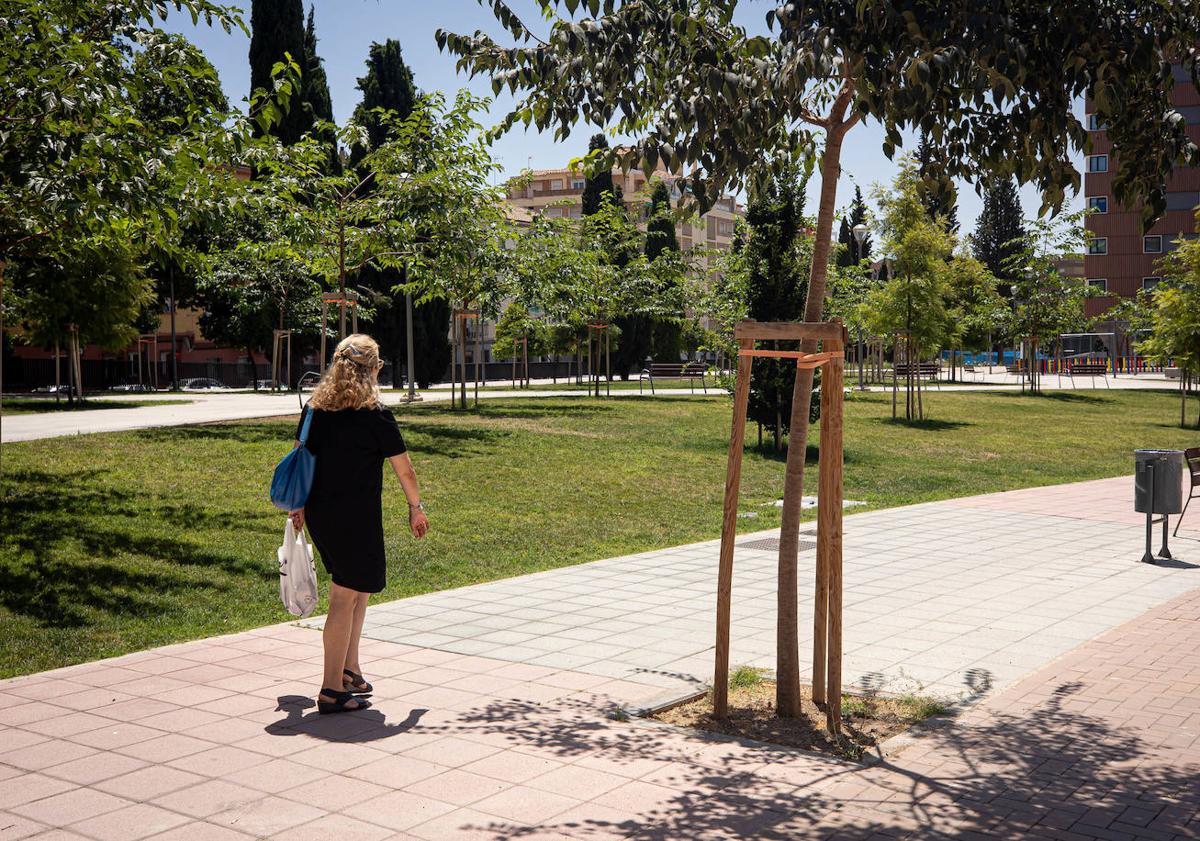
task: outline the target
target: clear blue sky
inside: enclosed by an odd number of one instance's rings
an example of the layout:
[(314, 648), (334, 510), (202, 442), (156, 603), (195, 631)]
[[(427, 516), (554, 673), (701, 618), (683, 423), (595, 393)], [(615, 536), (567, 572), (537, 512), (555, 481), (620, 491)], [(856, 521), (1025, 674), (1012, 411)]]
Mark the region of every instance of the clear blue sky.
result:
[[(490, 12), (475, 0), (316, 0), (315, 23), (319, 43), (318, 50), (326, 69), (337, 123), (347, 120), (361, 97), (355, 85), (363, 70), (370, 43), (391, 38), (399, 40), (418, 87), (424, 91), (439, 90), (451, 93), (466, 86), (478, 95), (492, 95), (487, 79), (470, 80), (456, 72), (454, 58), (438, 51), (433, 35), (439, 27), (466, 34), (481, 29), (500, 39), (503, 34)], [(215, 66), (231, 102), (239, 102), (249, 93), (248, 38), (239, 31), (227, 36), (220, 28), (192, 27), (189, 19), (174, 15), (167, 27), (184, 33), (204, 51)], [(496, 142), (493, 153), (509, 175), (528, 165), (538, 169), (556, 167), (583, 153), (592, 130), (581, 126), (565, 143), (554, 143), (552, 136), (517, 128)], [(877, 125), (869, 124), (853, 128), (844, 147), (843, 172), (837, 200), (842, 207), (852, 198), (855, 182), (868, 194), (873, 183), (889, 183), (896, 166), (881, 153), (882, 134)], [(963, 234), (972, 231), (981, 203), (971, 185), (959, 184), (959, 216)], [(742, 24), (752, 31), (766, 31), (765, 14), (776, 0), (746, 0), (739, 11)], [(1041, 201), (1036, 191), (1026, 187), (1020, 193), (1027, 217), (1036, 214)], [(492, 106), (492, 122), (498, 121), (513, 101), (503, 94)], [(528, 10), (527, 23), (538, 19), (532, 0), (510, 0), (514, 10)], [(818, 188), (815, 178), (810, 188), (810, 211)], [(245, 7), (244, 19), (249, 23), (249, 0), (240, 0)]]

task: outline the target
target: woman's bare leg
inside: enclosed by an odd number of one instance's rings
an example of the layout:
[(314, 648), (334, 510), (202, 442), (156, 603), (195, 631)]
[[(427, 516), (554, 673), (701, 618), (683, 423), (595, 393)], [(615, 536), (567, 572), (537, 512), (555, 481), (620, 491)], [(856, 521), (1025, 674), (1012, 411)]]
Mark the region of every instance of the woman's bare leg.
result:
[(357, 598), (354, 606), (353, 617), (344, 668), (349, 669), (358, 674), (362, 674), (359, 650), (360, 640), (370, 593), (357, 593)]
[[(358, 593), (354, 591), (336, 584), (331, 584), (329, 613), (326, 618), (323, 633), (324, 661), (323, 688), (341, 691), (343, 686), (343, 671), (346, 667), (347, 657), (357, 601)], [(358, 701), (348, 702), (351, 709), (356, 708)], [(331, 697), (323, 696), (330, 702), (336, 700)]]

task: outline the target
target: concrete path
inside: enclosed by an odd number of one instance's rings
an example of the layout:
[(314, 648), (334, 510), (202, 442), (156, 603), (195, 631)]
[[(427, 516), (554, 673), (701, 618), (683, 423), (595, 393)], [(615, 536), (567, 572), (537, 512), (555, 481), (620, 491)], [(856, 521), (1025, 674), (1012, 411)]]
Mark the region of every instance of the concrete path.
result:
[[(0, 841), (34, 837), (42, 841), (235, 841), (239, 839), (726, 839), (887, 838), (1192, 839), (1200, 837), (1200, 625), (1200, 529), (1177, 541), (1177, 564), (1140, 566), (1139, 528), (1116, 514), (1125, 480), (1111, 480), (848, 516), (847, 635), (851, 655), (945, 671), (928, 686), (965, 686), (981, 697), (961, 718), (934, 723), (891, 745), (884, 764), (869, 767), (605, 716), (616, 706), (644, 705), (667, 689), (684, 689), (700, 676), (668, 674), (676, 661), (708, 656), (689, 652), (702, 612), (712, 610), (706, 545), (616, 560), (372, 607), (373, 635), (419, 615), (452, 624), (404, 631), (405, 641), (365, 640), (363, 663), (377, 688), (370, 711), (319, 718), (312, 709), (322, 658), (317, 632), (289, 623), (0, 682)], [(761, 653), (768, 554), (750, 547), (737, 553), (736, 652)], [(589, 646), (586, 663), (534, 662), (566, 641)], [(494, 648), (485, 655), (448, 649), (480, 639)], [(491, 632), (515, 634), (508, 642), (482, 639)], [(646, 666), (656, 649), (672, 661)]]
[[(1177, 560), (1156, 567), (1140, 563), (1145, 528), (1132, 510), (1132, 478), (1119, 478), (855, 514), (845, 519), (845, 683), (862, 689), (907, 690), (961, 700), (1001, 688), (1066, 651), (1168, 599), (1200, 585), (1200, 511), (1175, 543)], [(377, 639), (543, 667), (575, 670), (661, 688), (663, 696), (675, 696), (711, 680), (714, 637), (715, 574), (719, 540), (564, 568), (371, 606), (364, 634)], [(731, 663), (773, 667), (775, 656), (777, 530), (739, 536), (735, 558)], [(803, 617), (811, 614), (815, 551), (810, 525), (802, 536), (799, 594)], [(800, 651), (805, 668), (811, 668), (811, 620), (803, 618)]]
[[(127, 409), (102, 409), (5, 416), (0, 431), (0, 442), (4, 443), (72, 435), (218, 422), (223, 421), (299, 414), (299, 405), (296, 394), (214, 393), (188, 393), (180, 395), (139, 395), (123, 399), (143, 401), (189, 400), (186, 404), (135, 407)], [(587, 397), (585, 390), (531, 390), (480, 390), (480, 399), (577, 397)], [(449, 390), (430, 390), (421, 392), (423, 403), (450, 402)], [(659, 390), (659, 396), (692, 396), (688, 390)], [(401, 405), (399, 394), (386, 393), (383, 402), (394, 407)], [(639, 396), (637, 392), (621, 391), (621, 395)], [(123, 398), (104, 395), (105, 400), (119, 400)]]

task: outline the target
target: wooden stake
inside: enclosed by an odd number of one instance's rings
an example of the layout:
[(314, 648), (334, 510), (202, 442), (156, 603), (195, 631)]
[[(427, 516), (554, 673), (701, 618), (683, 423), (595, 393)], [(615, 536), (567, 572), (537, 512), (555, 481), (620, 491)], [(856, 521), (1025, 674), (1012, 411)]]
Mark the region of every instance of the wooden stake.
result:
[(821, 421), (820, 456), (818, 471), (818, 513), (814, 600), (812, 675), (812, 700), (818, 704), (824, 704), (828, 701), (826, 686), (829, 618), (829, 583), (830, 549), (826, 520), (827, 514), (826, 510), (832, 500), (827, 484), (826, 431), (831, 391), (828, 380), (829, 363), (823, 366), (820, 400)]
[[(726, 718), (728, 714), (728, 692), (732, 570), (737, 521), (737, 512), (752, 358), (747, 356), (739, 356), (731, 433), (728, 453), (718, 574), (715, 658), (713, 689), (714, 716), (718, 719)], [(740, 339), (739, 346), (745, 349), (753, 348), (753, 339)]]
[(843, 442), (844, 437), (842, 392), (844, 377), (844, 359), (833, 358), (824, 367), (822, 390), (822, 413), (820, 449), (820, 479), (818, 523), (818, 542), (824, 544), (827, 579), (828, 636), (827, 675), (825, 683), (827, 728), (834, 736), (840, 732), (842, 672), (842, 560)]

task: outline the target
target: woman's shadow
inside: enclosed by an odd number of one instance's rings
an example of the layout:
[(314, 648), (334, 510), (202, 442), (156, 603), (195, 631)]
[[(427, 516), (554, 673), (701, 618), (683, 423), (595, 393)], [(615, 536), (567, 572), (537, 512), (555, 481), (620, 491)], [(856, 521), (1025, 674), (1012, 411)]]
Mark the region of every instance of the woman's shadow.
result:
[(422, 708), (413, 708), (404, 720), (393, 723), (388, 721), (386, 715), (376, 707), (329, 716), (310, 711), (317, 705), (310, 697), (295, 695), (284, 695), (277, 698), (276, 712), (286, 712), (286, 717), (263, 727), (266, 733), (278, 736), (292, 736), (303, 735), (332, 741), (365, 743), (381, 740), (413, 730), (429, 710)]

